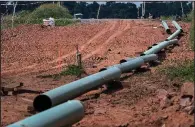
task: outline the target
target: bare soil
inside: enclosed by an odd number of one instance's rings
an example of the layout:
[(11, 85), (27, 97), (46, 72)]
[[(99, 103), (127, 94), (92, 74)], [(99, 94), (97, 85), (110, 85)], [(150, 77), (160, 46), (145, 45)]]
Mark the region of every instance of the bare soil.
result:
[[(29, 103), (23, 99), (33, 100), (39, 93), (39, 91), (46, 91), (78, 79), (76, 76), (65, 76), (56, 80), (52, 78), (38, 78), (39, 75), (53, 74), (58, 73), (68, 65), (75, 63), (76, 47), (77, 44), (81, 53), (85, 72), (89, 75), (98, 72), (101, 68), (119, 63), (120, 60), (129, 57), (135, 57), (153, 44), (164, 40), (169, 36), (161, 25), (160, 21), (121, 20), (97, 23), (85, 24), (78, 24), (70, 26), (47, 28), (43, 28), (39, 25), (22, 25), (12, 29), (3, 30), (1, 44), (2, 49), (1, 58), (1, 75), (2, 85), (17, 84), (23, 82), (25, 91), (21, 92), (15, 96), (1, 96), (2, 127), (32, 115), (34, 114), (27, 112), (27, 107)], [(159, 73), (157, 67), (151, 67), (147, 72), (132, 74), (128, 73), (123, 75), (122, 84), (124, 88), (113, 90), (108, 90), (100, 93), (100, 97), (89, 99), (82, 101), (86, 107), (86, 115), (80, 122), (73, 125), (82, 127), (87, 126), (116, 126), (124, 127), (128, 126), (133, 127), (161, 127), (165, 124), (168, 127), (190, 127), (193, 123), (193, 116), (180, 110), (179, 108), (180, 86), (183, 84), (177, 80), (171, 81), (166, 76)], [(179, 41), (180, 46), (174, 47), (171, 53), (166, 53), (166, 59), (158, 67), (169, 66), (173, 61), (178, 60), (194, 59), (194, 52), (190, 50), (189, 43), (190, 23), (179, 22), (184, 31), (183, 35)], [(160, 102), (157, 96), (158, 89), (164, 89), (170, 92), (175, 92), (174, 96), (171, 100), (173, 104), (161, 109)], [(84, 95), (77, 99), (93, 95), (94, 90)], [(173, 33), (175, 29), (169, 22), (169, 24)], [(83, 74), (82, 77), (87, 76)]]

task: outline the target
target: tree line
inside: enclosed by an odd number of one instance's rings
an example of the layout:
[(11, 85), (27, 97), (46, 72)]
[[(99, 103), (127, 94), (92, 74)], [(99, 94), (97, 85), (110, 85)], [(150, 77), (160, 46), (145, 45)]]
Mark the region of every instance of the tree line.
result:
[[(86, 2), (65, 1), (61, 2), (60, 1), (60, 5), (66, 7), (69, 11), (71, 15), (73, 15), (77, 13), (82, 13), (84, 18), (88, 19), (89, 18), (97, 18), (97, 15), (100, 6), (100, 9), (98, 18), (102, 19), (103, 18), (115, 18), (130, 19), (134, 19), (140, 17), (142, 14), (142, 6), (138, 7), (134, 4), (136, 3), (128, 2), (105, 2), (105, 4), (101, 4), (101, 7), (99, 3), (95, 2), (90, 3)], [(175, 2), (171, 1), (173, 2), (153, 2), (145, 3), (145, 17), (149, 17), (149, 13), (155, 16), (155, 17), (164, 16), (169, 16), (178, 15), (182, 16), (182, 13), (181, 2)], [(17, 12), (24, 10), (32, 11), (36, 8), (45, 3), (52, 3), (56, 4), (58, 2), (46, 1), (48, 2), (37, 3), (34, 1), (19, 1), (17, 6), (16, 11)], [(1, 13), (6, 14), (12, 14), (13, 9), (13, 5), (9, 5), (8, 4), (7, 9), (5, 5), (1, 5)], [(186, 2), (187, 1), (183, 2), (182, 1), (183, 11), (185, 14), (189, 13), (192, 9), (192, 3)], [(5, 1), (1, 1), (1, 4), (5, 4), (7, 2)]]

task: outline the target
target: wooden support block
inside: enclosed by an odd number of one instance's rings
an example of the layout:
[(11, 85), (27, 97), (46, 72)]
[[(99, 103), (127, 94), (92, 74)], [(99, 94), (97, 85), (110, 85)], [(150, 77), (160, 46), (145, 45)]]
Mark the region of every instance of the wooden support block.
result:
[(23, 83), (18, 84), (20, 85), (16, 84), (9, 85), (3, 86), (2, 85), (1, 90), (3, 94), (4, 95), (11, 95), (9, 94), (13, 95), (14, 93), (14, 92), (18, 91), (19, 88), (23, 86)]
[(79, 54), (78, 52), (76, 55), (76, 65), (80, 67), (82, 67), (81, 56), (80, 52)]

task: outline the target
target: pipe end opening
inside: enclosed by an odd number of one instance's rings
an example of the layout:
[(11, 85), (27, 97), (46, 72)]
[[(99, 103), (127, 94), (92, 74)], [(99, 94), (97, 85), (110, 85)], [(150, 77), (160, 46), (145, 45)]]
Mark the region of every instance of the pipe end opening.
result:
[(33, 105), (35, 110), (39, 112), (46, 110), (52, 107), (52, 102), (50, 98), (48, 96), (44, 95), (41, 95), (37, 96), (34, 100)]
[(121, 61), (120, 59), (120, 64), (128, 61), (124, 59), (122, 59)]
[(169, 34), (171, 34), (171, 30), (169, 29), (168, 29), (165, 31)]

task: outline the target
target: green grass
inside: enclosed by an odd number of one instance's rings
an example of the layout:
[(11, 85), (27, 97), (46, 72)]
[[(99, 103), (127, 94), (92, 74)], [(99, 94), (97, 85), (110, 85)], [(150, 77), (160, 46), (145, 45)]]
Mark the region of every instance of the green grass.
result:
[[(193, 12), (191, 12), (187, 14), (187, 17), (181, 17), (181, 21), (187, 22), (191, 22), (194, 18), (193, 17)], [(161, 16), (161, 19), (164, 20), (173, 20), (173, 16)]]
[[(64, 26), (76, 23), (79, 21), (72, 20), (72, 16), (69, 13), (68, 9), (64, 8), (66, 7), (59, 6), (55, 4), (44, 4), (42, 5), (33, 11), (32, 12), (28, 11), (23, 11), (16, 13), (16, 14), (14, 18), (14, 22), (13, 27), (15, 27), (22, 24), (43, 24), (43, 19), (49, 18), (50, 17), (54, 17), (52, 18), (57, 19), (59, 20), (55, 20), (55, 25), (58, 26)], [(3, 21), (1, 21), (1, 29), (4, 29), (12, 27), (12, 15), (8, 15), (8, 16), (1, 17), (3, 18)]]
[(178, 63), (177, 66), (170, 66), (162, 69), (159, 71), (167, 75), (167, 77), (171, 79), (171, 80), (178, 79), (182, 81), (193, 81), (194, 83), (194, 61), (187, 60), (183, 62), (176, 62)]
[(174, 18), (171, 16), (161, 16), (161, 19), (164, 20), (172, 20)]
[(194, 14), (193, 10), (192, 12), (188, 13), (186, 18), (182, 18), (182, 21), (187, 22), (193, 22), (191, 21), (195, 18), (193, 18)]
[(194, 52), (194, 40), (195, 42), (194, 37), (195, 39), (194, 34), (194, 21), (193, 21), (190, 32), (190, 42), (191, 48)]
[[(43, 19), (31, 19), (17, 18), (17, 16), (14, 20), (14, 23), (13, 27), (17, 27), (18, 26), (24, 24), (22, 25), (27, 24), (43, 24)], [(55, 26), (65, 26), (77, 23), (80, 21), (76, 20), (78, 21), (75, 20), (65, 19), (58, 19), (60, 20), (55, 20)], [(10, 28), (12, 27), (12, 20), (10, 19), (4, 19), (4, 21), (0, 24), (2, 24), (1, 27), (1, 29), (5, 29)]]
[(64, 70), (59, 74), (63, 76), (69, 75), (73, 75), (77, 76), (83, 73), (83, 68), (75, 65), (70, 65), (67, 67), (68, 68)]
[(72, 18), (72, 17), (69, 12), (68, 9), (62, 6), (58, 6), (57, 4), (44, 4), (34, 10), (30, 15), (31, 19), (40, 19), (52, 17), (55, 18), (70, 18), (68, 19)]
[(195, 28), (194, 23), (194, 13), (191, 13), (192, 20), (191, 23), (190, 36), (190, 44), (193, 51), (194, 49), (194, 40), (195, 42), (194, 37), (195, 39), (194, 34), (194, 28), (195, 30), (194, 26)]
[(61, 78), (61, 76), (67, 76), (68, 75), (77, 76), (81, 75), (84, 71), (83, 68), (75, 65), (69, 65), (66, 69), (62, 70), (59, 74), (47, 75), (41, 75), (36, 77), (41, 78), (53, 78), (55, 80)]
[(64, 26), (74, 24), (80, 22), (77, 20), (63, 19), (58, 19), (60, 20), (56, 20), (55, 23), (56, 26)]

